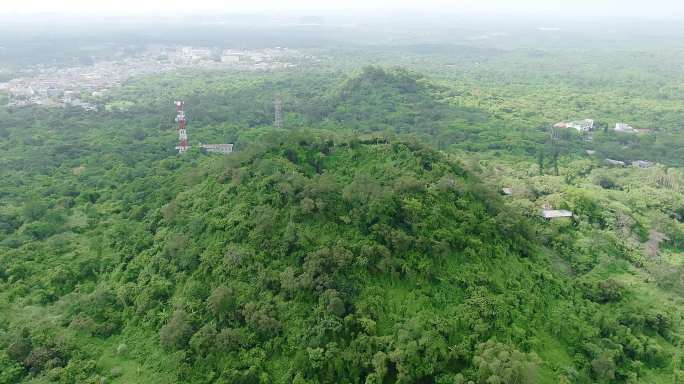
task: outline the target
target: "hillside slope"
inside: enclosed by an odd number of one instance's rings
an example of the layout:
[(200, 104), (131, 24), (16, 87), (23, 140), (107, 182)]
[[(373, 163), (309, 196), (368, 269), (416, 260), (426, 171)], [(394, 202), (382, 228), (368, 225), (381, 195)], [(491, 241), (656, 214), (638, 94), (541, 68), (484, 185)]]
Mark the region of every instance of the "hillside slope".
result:
[[(6, 228), (0, 256), (0, 312), (2, 383), (57, 380), (66, 383), (98, 382), (102, 376), (114, 382), (194, 382), (198, 383), (317, 382), (379, 383), (384, 382), (500, 382), (509, 383), (624, 381), (668, 364), (671, 320), (665, 312), (613, 313), (599, 303), (616, 299), (611, 285), (592, 287), (598, 298), (588, 296), (552, 267), (547, 251), (536, 244), (534, 226), (507, 209), (497, 197), (447, 155), (417, 143), (308, 132), (267, 136), (248, 150), (223, 159), (190, 152), (185, 157), (150, 160), (144, 168), (110, 167), (110, 178), (129, 180), (119, 185), (99, 181), (72, 198), (41, 207), (26, 205), (20, 215), (5, 213)], [(79, 168), (66, 178), (85, 185), (102, 177)], [(45, 193), (71, 195), (63, 186), (46, 186)]]

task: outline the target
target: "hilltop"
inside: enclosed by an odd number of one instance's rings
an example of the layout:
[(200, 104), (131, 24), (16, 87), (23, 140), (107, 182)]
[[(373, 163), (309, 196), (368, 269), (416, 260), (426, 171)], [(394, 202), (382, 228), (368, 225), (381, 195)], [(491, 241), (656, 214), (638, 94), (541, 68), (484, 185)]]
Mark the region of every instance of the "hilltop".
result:
[[(460, 84), (439, 82), (403, 69), (368, 67), (349, 73), (318, 71), (281, 74), (170, 74), (145, 78), (103, 96), (107, 107), (91, 113), (78, 109), (0, 109), (1, 175), (0, 192), (0, 383), (34, 382), (91, 383), (242, 383), (268, 382), (431, 383), (610, 383), (675, 383), (682, 380), (682, 252), (684, 241), (684, 175), (677, 169), (680, 134), (674, 127), (641, 138), (598, 129), (592, 139), (566, 130), (551, 142), (542, 118)], [(225, 158), (191, 151), (179, 157), (172, 149), (176, 139), (172, 103), (176, 97), (187, 100), (191, 142), (235, 142), (237, 152)], [(615, 152), (623, 157), (653, 160), (651, 167), (607, 167), (603, 158)], [(541, 206), (570, 210), (574, 217), (548, 222), (538, 217)], [(283, 97), (285, 129), (272, 128), (274, 97)], [(574, 115), (564, 103), (555, 114)]]
[[(634, 375), (637, 363), (644, 370), (666, 363), (670, 352), (659, 345), (671, 339), (671, 320), (665, 311), (610, 313), (598, 303), (619, 301), (622, 289), (614, 284), (579, 287), (552, 265), (554, 260), (537, 239), (535, 224), (510, 209), (456, 159), (418, 142), (307, 131), (298, 133), (268, 135), (242, 152), (226, 158), (207, 157), (191, 152), (184, 158), (151, 162), (161, 174), (150, 173), (108, 195), (102, 191), (50, 208), (46, 214), (27, 210), (8, 231), (35, 239), (22, 245), (5, 241), (0, 266), (3, 317), (3, 381), (13, 382), (37, 378), (55, 378), (65, 382), (95, 382), (103, 375), (115, 382), (217, 382), (221, 383), (282, 382), (508, 382), (536, 383), (579, 382)], [(44, 233), (40, 229), (60, 223), (60, 228)]]

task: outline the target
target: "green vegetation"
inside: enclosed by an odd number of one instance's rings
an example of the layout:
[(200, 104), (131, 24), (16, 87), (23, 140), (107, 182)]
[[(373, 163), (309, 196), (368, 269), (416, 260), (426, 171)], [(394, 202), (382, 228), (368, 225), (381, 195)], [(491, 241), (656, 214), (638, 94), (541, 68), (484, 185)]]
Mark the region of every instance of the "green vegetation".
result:
[[(457, 70), (438, 73), (428, 64), (424, 76), (402, 68), (368, 67), (352, 71), (318, 68), (276, 73), (213, 73), (169, 74), (138, 79), (105, 95), (101, 111), (92, 114), (78, 109), (0, 108), (0, 284), (0, 383), (395, 383), (678, 383), (684, 381), (684, 196), (682, 106), (676, 102), (677, 87), (657, 90), (654, 78), (680, 78), (676, 68), (666, 64), (646, 79), (641, 94), (622, 106), (627, 73), (617, 71), (598, 84), (588, 83), (583, 70), (552, 78), (566, 67), (548, 57), (541, 75), (510, 68), (510, 77), (527, 80), (523, 85), (502, 77), (506, 69), (498, 55), (534, 61), (543, 59), (513, 50), (506, 53), (471, 53), (483, 60), (482, 68), (459, 76)], [(191, 142), (234, 142), (238, 151), (230, 156), (208, 155), (192, 149), (181, 157), (174, 152), (173, 99), (187, 101)], [(549, 127), (558, 120), (593, 117), (601, 127), (590, 139), (571, 130), (549, 135)], [(651, 135), (625, 135), (602, 129), (619, 119), (645, 125), (657, 116)], [(547, 222), (537, 216), (545, 205), (574, 211), (574, 218)], [(652, 168), (608, 167), (604, 158), (657, 161)], [(272, 129), (273, 101), (277, 94), (284, 102), (285, 130)], [(428, 58), (435, 64), (444, 59), (439, 49)], [(649, 58), (642, 58), (636, 70), (647, 71)], [(470, 66), (468, 56), (452, 65)], [(509, 197), (498, 192), (504, 187), (513, 189)]]

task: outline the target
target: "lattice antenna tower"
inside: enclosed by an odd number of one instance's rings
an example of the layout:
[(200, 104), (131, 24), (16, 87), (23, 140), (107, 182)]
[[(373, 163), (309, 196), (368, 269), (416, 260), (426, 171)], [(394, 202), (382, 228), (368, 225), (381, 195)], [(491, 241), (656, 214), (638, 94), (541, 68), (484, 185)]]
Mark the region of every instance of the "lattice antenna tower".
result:
[(552, 142), (556, 143), (555, 142), (560, 139), (560, 130), (552, 126), (550, 129), (550, 137), (552, 141)]
[[(184, 110), (185, 101), (175, 101), (177, 115), (175, 120), (178, 124), (179, 144), (175, 147), (179, 153), (185, 153), (189, 148), (186, 124), (186, 116)], [(197, 147), (211, 153), (230, 154), (233, 150), (233, 144), (203, 144), (200, 142)]]
[(282, 110), (282, 99), (278, 96), (275, 100), (274, 104), (275, 116), (275, 128), (281, 129), (283, 127)]
[(177, 114), (175, 121), (178, 123), (179, 144), (175, 147), (179, 153), (183, 153), (187, 151), (189, 147), (186, 126), (186, 118), (184, 110), (184, 101), (177, 101), (175, 102)]

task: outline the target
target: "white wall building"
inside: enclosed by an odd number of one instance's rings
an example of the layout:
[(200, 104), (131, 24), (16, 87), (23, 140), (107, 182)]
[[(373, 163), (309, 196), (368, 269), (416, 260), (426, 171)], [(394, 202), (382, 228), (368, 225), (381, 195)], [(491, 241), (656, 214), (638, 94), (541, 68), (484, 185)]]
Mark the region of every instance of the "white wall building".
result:
[(635, 132), (634, 128), (631, 126), (625, 123), (616, 123), (616, 125), (614, 129), (616, 132), (631, 133)]
[(561, 122), (554, 125), (554, 127), (559, 128), (571, 128), (575, 129), (579, 132), (588, 132), (594, 130), (595, 123), (593, 119), (586, 119), (582, 120), (579, 120), (567, 122)]

